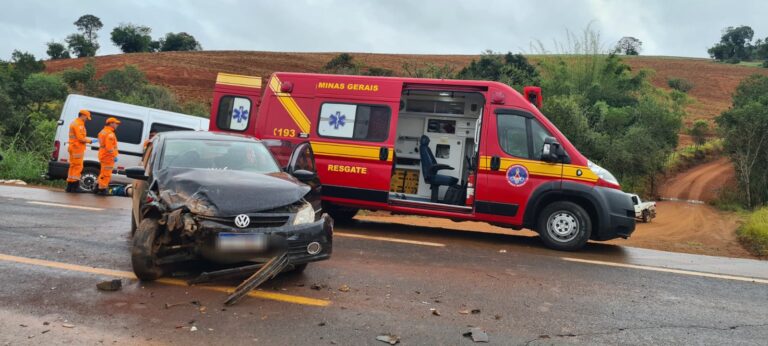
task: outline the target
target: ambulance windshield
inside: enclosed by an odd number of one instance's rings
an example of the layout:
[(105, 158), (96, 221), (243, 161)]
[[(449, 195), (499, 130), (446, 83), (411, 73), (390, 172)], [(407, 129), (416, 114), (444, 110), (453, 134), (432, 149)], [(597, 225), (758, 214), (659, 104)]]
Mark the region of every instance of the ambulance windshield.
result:
[(217, 170), (232, 170), (262, 173), (276, 173), (280, 171), (279, 167), (269, 151), (262, 143), (247, 141), (228, 141), (206, 140), (170, 139), (165, 142), (159, 168), (193, 168)]

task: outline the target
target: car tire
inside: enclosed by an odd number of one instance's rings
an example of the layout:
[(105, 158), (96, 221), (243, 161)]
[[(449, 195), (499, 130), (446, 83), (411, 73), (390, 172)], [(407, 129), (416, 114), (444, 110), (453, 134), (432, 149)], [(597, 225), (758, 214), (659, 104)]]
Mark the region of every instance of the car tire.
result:
[(160, 230), (160, 226), (156, 219), (150, 218), (144, 218), (138, 226), (133, 239), (133, 244), (131, 252), (131, 260), (134, 273), (141, 281), (153, 281), (162, 276), (163, 272), (161, 267), (156, 263), (159, 246), (157, 243), (157, 237)]
[(648, 223), (651, 221), (650, 212), (647, 210), (643, 210), (642, 215), (642, 222), (644, 223)]
[(137, 229), (137, 225), (135, 219), (135, 217), (132, 210), (131, 215), (131, 222), (130, 235), (132, 238), (135, 234)]
[(98, 185), (98, 178), (100, 174), (100, 170), (95, 167), (90, 166), (88, 167), (84, 167), (82, 171), (81, 176), (79, 183), (79, 187), (80, 191), (87, 192), (94, 192)]
[(545, 207), (540, 214), (537, 225), (537, 229), (541, 239), (550, 248), (562, 251), (575, 251), (581, 249), (587, 242), (591, 236), (592, 224), (589, 214), (582, 207), (575, 203), (567, 201), (559, 201), (550, 204)]
[(294, 274), (298, 274), (303, 273), (306, 269), (308, 265), (308, 263), (304, 263), (302, 264), (294, 265), (292, 269), (288, 271), (289, 273)]

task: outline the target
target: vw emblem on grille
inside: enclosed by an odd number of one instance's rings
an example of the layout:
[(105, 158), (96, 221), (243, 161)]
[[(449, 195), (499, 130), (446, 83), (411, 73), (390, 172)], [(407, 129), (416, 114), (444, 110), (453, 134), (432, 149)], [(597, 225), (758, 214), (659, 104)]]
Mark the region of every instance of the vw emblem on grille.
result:
[(244, 228), (248, 227), (250, 223), (250, 219), (248, 215), (243, 214), (239, 214), (241, 215), (236, 216), (234, 222), (236, 226), (240, 228)]

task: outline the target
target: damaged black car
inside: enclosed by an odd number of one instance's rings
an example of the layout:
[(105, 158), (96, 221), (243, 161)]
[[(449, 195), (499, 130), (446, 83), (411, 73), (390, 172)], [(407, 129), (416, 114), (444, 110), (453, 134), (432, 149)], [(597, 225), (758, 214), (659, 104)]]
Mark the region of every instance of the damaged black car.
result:
[[(249, 137), (205, 132), (182, 132), (159, 133), (149, 144), (144, 154), (143, 167), (127, 168), (126, 175), (136, 180), (131, 224), (133, 237), (132, 264), (134, 272), (139, 279), (149, 281), (159, 278), (174, 264), (197, 260), (203, 260), (234, 267), (257, 267), (280, 255), (286, 263), (281, 270), (304, 270), (309, 262), (329, 259), (332, 252), (333, 220), (326, 214), (322, 213), (320, 199), (320, 183), (317, 177), (312, 149), (308, 142), (295, 145), (286, 144), (277, 147), (285, 158), (282, 164), (278, 162), (266, 142)], [(290, 150), (286, 156), (286, 145)]]

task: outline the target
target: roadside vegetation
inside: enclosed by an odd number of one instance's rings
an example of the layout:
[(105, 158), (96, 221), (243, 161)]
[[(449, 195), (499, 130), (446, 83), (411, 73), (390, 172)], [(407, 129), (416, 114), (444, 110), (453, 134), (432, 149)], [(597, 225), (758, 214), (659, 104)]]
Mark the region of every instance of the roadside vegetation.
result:
[(763, 207), (750, 214), (745, 223), (741, 226), (737, 232), (738, 236), (743, 245), (756, 255), (762, 257), (768, 257), (768, 207)]

